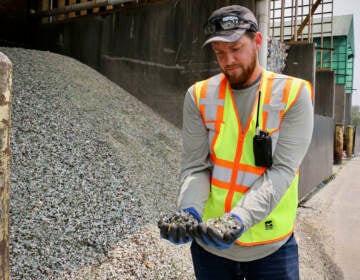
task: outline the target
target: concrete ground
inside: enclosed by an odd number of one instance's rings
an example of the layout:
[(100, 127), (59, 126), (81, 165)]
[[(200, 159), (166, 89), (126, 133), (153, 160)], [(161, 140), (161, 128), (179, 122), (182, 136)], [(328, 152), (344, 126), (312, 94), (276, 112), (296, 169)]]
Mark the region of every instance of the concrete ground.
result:
[[(312, 244), (318, 248), (319, 254), (317, 259), (311, 258), (312, 266), (315, 267), (319, 261), (328, 266), (327, 270), (331, 271), (332, 277), (326, 277), (322, 279), (337, 279), (356, 280), (360, 279), (360, 174), (360, 156), (355, 158), (343, 160), (342, 164), (335, 167), (335, 178), (325, 185), (303, 204), (299, 211), (299, 219), (301, 224), (309, 226), (313, 230), (310, 236), (305, 234), (299, 236), (299, 249), (310, 238), (317, 240)], [(314, 235), (314, 231), (317, 235), (315, 239)]]

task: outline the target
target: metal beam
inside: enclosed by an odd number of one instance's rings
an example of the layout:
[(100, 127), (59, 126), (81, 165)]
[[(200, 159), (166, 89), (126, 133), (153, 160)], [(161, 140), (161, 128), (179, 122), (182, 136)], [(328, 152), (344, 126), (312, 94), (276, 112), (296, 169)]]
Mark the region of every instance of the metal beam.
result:
[(296, 37), (300, 36), (303, 30), (310, 20), (311, 18), (314, 14), (317, 8), (320, 4), (322, 0), (317, 0), (312, 6), (310, 13), (309, 13), (301, 24), (296, 33), (296, 36), (295, 34), (293, 35), (291, 40), (293, 41), (295, 38)]
[(130, 2), (136, 2), (136, 0), (94, 0), (92, 1), (79, 3), (56, 8), (55, 9), (47, 10), (40, 11), (39, 14), (41, 16), (51, 16), (61, 14), (65, 14), (71, 12), (89, 9), (110, 5), (116, 5), (125, 3)]

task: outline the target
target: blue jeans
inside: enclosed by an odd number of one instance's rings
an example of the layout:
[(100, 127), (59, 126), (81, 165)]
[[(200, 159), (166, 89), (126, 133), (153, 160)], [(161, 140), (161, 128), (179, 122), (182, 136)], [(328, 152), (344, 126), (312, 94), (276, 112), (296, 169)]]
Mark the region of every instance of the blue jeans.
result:
[(216, 256), (206, 251), (202, 248), (194, 241), (191, 246), (191, 251), (196, 279), (201, 280), (285, 280), (299, 280), (298, 246), (293, 234), (289, 239), (279, 250), (264, 258), (248, 262), (239, 262)]

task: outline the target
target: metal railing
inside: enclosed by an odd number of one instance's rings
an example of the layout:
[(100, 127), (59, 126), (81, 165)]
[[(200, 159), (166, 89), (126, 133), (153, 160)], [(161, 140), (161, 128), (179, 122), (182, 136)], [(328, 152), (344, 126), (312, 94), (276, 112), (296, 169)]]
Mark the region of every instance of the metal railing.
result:
[(333, 29), (333, 0), (271, 0), (269, 10), (269, 34), (271, 38), (275, 38), (283, 42), (291, 43), (308, 42), (313, 42), (315, 37), (318, 43), (316, 47), (320, 62), (319, 65), (322, 67), (325, 56), (330, 65), (326, 65), (327, 68), (331, 68), (332, 59), (333, 43), (332, 31)]

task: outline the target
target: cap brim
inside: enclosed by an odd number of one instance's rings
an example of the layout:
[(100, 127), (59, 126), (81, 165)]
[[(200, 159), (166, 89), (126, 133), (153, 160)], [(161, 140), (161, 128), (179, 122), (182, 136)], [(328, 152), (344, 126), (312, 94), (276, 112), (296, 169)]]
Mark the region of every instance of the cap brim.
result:
[(247, 29), (237, 29), (235, 30), (227, 31), (223, 31), (215, 34), (206, 40), (202, 46), (203, 47), (210, 43), (218, 41), (221, 42), (225, 42), (229, 43), (238, 41), (246, 32)]

